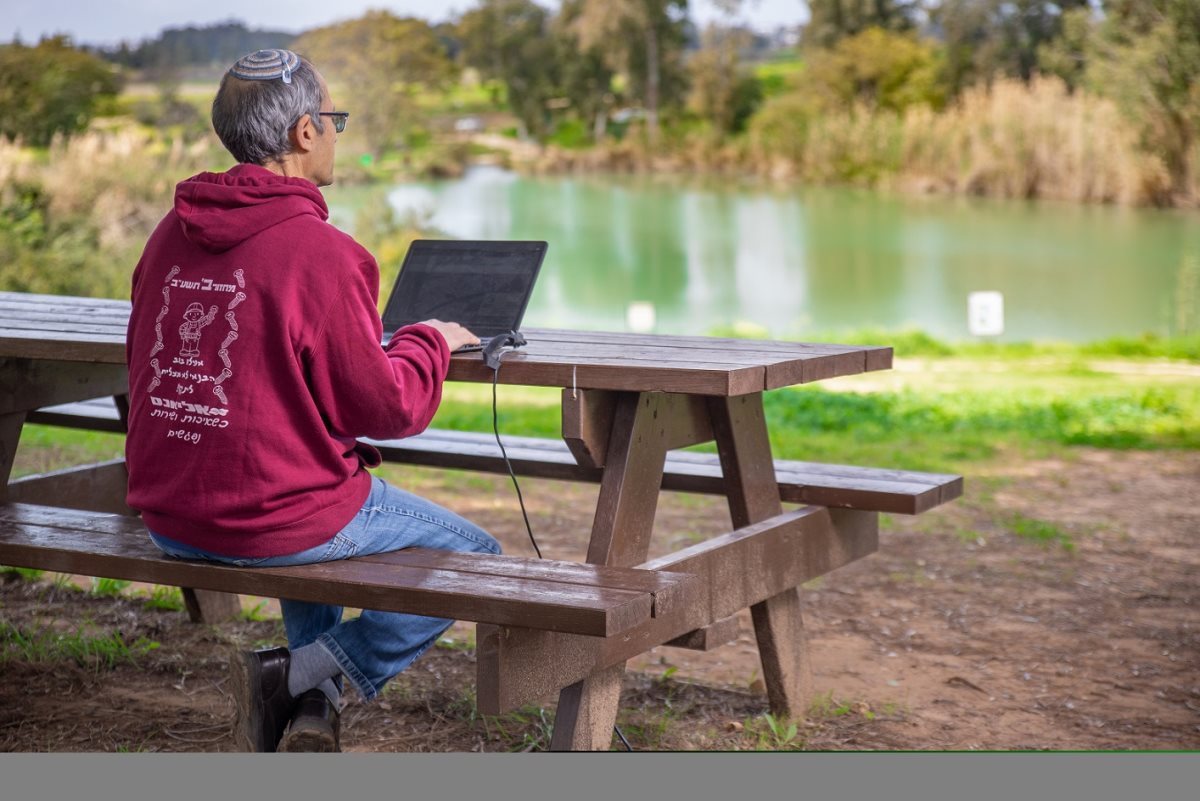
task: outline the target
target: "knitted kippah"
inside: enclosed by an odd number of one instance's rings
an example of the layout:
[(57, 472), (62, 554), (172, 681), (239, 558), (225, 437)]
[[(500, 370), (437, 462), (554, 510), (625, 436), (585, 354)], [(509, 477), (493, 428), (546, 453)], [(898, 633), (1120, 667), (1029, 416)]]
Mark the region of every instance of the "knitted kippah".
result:
[(290, 50), (278, 49), (267, 49), (257, 51), (242, 57), (230, 68), (230, 73), (236, 77), (245, 80), (269, 80), (280, 79), (290, 85), (292, 72), (299, 66), (300, 58)]

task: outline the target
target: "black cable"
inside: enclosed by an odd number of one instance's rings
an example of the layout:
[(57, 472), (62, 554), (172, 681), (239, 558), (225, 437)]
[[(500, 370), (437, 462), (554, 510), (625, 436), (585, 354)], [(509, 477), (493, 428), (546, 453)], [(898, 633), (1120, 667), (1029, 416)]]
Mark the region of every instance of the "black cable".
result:
[[(498, 423), (498, 413), (497, 388), (501, 353), (497, 353), (497, 362), (494, 371), (492, 389), (492, 404), (494, 436), (498, 445), (515, 489), (528, 535), (535, 551), (539, 559), (544, 558), (534, 537), (517, 478), (499, 434)], [(632, 747), (620, 729), (614, 724), (614, 730), (627, 752), (633, 752)]]
[(534, 549), (539, 559), (544, 558), (534, 537), (524, 503), (522, 494), (514, 471), (499, 434), (498, 425), (497, 398), (497, 388), (499, 369), (499, 364), (494, 370), (492, 399), (493, 403), (493, 425), (495, 438), (500, 449), (511, 479), (516, 491), (527, 532)]
[(628, 741), (618, 727), (614, 725), (614, 729), (619, 738), (625, 747), (627, 752), (632, 752), (633, 750), (630, 745)]

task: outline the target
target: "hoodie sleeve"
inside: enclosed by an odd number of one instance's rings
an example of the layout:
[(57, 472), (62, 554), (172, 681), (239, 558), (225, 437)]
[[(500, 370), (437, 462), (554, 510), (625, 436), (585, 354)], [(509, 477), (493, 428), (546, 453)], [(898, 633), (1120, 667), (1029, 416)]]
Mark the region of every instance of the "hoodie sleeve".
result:
[(373, 263), (361, 264), (345, 278), (311, 350), (306, 368), (314, 398), (333, 435), (347, 437), (402, 438), (425, 430), (437, 410), (450, 359), (449, 347), (439, 331), (421, 324), (404, 327), (393, 336), (386, 351), (381, 346), (382, 326), (368, 278), (378, 273)]

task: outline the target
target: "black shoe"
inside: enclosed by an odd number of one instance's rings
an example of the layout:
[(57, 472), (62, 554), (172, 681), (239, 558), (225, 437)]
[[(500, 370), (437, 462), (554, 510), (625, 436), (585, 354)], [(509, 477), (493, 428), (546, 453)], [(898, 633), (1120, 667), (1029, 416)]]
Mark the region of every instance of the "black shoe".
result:
[(288, 676), (290, 664), (290, 654), (287, 648), (280, 647), (253, 652), (236, 652), (231, 660), (231, 685), (237, 713), (235, 736), (239, 749), (254, 752), (274, 752), (297, 702), (288, 689)]
[(295, 710), (278, 746), (279, 752), (316, 752), (321, 753), (340, 752), (339, 719), (339, 712), (321, 689), (311, 689), (301, 694), (298, 699)]

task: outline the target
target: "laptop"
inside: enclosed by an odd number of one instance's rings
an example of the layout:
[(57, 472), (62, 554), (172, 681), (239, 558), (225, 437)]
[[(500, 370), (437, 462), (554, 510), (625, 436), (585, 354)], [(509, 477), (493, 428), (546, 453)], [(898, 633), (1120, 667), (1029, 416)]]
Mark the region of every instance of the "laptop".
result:
[(406, 325), (432, 319), (459, 323), (481, 338), (481, 345), (461, 347), (456, 352), (484, 350), (492, 338), (505, 336), (519, 329), (547, 248), (545, 241), (498, 241), (414, 240), (408, 250), (382, 316), (385, 346), (396, 330)]

